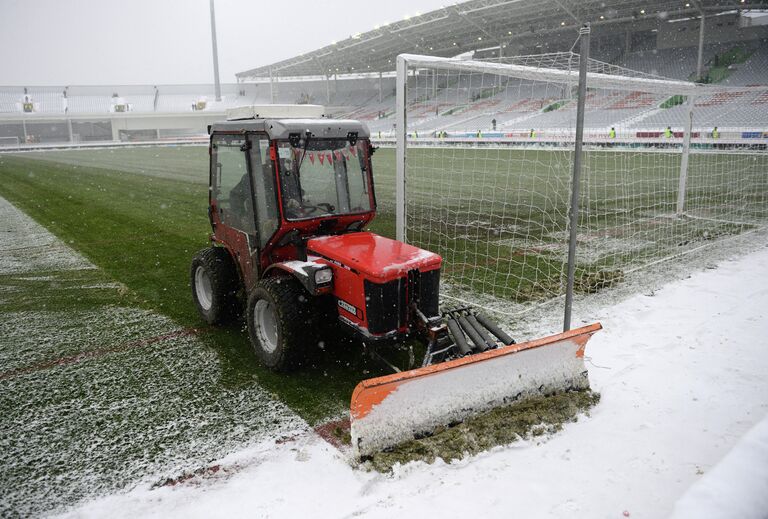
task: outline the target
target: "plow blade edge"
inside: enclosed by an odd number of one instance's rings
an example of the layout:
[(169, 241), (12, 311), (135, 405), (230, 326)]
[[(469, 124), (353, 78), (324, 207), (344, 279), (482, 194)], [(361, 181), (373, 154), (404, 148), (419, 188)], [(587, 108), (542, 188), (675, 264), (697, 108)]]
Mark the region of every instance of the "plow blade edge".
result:
[(358, 457), (365, 456), (432, 431), (437, 427), (457, 422), (499, 406), (510, 404), (533, 396), (548, 395), (559, 391), (590, 388), (583, 359), (585, 345), (593, 333), (601, 329), (601, 324), (595, 324), (523, 343), (510, 345), (438, 364), (360, 382), (353, 392), (350, 411), (352, 445)]

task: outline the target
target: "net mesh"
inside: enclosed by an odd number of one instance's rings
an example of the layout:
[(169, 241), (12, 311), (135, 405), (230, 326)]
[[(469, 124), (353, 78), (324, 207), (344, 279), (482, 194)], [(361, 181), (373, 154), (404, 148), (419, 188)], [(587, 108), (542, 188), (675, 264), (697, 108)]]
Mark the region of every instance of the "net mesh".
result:
[[(510, 314), (532, 303), (559, 297), (564, 293), (568, 234), (568, 216), (576, 123), (578, 54), (561, 53), (536, 56), (522, 56), (487, 62), (443, 60), (420, 62), (408, 69), (406, 115), (407, 151), (405, 201), (405, 240), (444, 256), (445, 295), (463, 300), (495, 300)], [(585, 104), (585, 130), (575, 287), (576, 294), (595, 292), (621, 281), (626, 274), (720, 238), (764, 226), (768, 212), (768, 159), (762, 133), (749, 121), (768, 121), (768, 87), (730, 88), (695, 86), (629, 70), (592, 60)], [(683, 197), (678, 197), (690, 101), (693, 119)]]

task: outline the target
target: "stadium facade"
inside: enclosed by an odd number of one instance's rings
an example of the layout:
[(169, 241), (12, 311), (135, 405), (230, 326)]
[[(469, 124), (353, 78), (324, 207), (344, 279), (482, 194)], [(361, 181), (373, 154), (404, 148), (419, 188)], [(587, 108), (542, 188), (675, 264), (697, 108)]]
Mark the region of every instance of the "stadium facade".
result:
[[(235, 83), (223, 84), (221, 101), (216, 101), (212, 85), (0, 86), (0, 147), (29, 144), (196, 139), (205, 134), (207, 125), (223, 116), (225, 109), (246, 104), (283, 103), (316, 103), (328, 105), (330, 113), (366, 120), (375, 135), (386, 139), (394, 127), (394, 66), (398, 53), (410, 53), (504, 61), (511, 57), (560, 53), (571, 50), (578, 26), (586, 20), (593, 25), (592, 57), (603, 62), (671, 79), (698, 80), (734, 86), (768, 85), (768, 2), (740, 1), (654, 1), (606, 2), (472, 0), (378, 27), (305, 54), (238, 73)], [(468, 137), (488, 135), (502, 126), (511, 132), (536, 130), (543, 133), (562, 125), (569, 116), (568, 106), (553, 92), (529, 93), (489, 92), (487, 86), (462, 77), (471, 102), (457, 110), (447, 109), (420, 116), (425, 122), (411, 125), (425, 137), (445, 132)], [(683, 109), (674, 105), (663, 108), (665, 96), (630, 96), (592, 104), (591, 110), (603, 110), (600, 126), (610, 125), (612, 110), (617, 123), (648, 133), (682, 125)], [(756, 135), (768, 130), (768, 86), (765, 91), (720, 96), (699, 102), (709, 109), (701, 125), (743, 129)], [(414, 91), (424, 91), (430, 77), (414, 72)], [(434, 94), (448, 85), (431, 78)], [(556, 102), (561, 110), (547, 110)], [(546, 67), (545, 57), (537, 62)]]

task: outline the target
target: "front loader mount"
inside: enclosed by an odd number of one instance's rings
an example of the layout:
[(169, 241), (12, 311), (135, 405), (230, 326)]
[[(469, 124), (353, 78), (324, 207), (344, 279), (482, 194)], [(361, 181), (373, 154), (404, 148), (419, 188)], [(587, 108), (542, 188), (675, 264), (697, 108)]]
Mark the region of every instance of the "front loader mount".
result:
[(444, 311), (438, 325), (434, 323), (428, 323), (429, 332), (428, 337), (427, 349), (423, 362), (423, 366), (427, 366), (501, 347), (505, 345), (515, 344), (514, 340), (508, 335), (494, 322), (482, 314), (476, 312), (468, 306), (455, 309)]

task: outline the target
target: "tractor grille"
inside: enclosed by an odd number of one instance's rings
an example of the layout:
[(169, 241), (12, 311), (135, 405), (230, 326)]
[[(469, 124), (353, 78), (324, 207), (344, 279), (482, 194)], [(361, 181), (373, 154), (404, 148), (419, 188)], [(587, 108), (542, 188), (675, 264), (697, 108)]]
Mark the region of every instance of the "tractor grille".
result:
[(400, 278), (380, 285), (364, 279), (364, 287), (366, 299), (366, 313), (369, 333), (377, 334), (385, 333), (400, 328), (405, 322), (407, 306), (406, 301), (406, 278)]
[(428, 317), (439, 316), (439, 291), (440, 269), (436, 269), (428, 272), (419, 273), (417, 278), (418, 298), (417, 307)]
[(440, 273), (439, 269), (423, 273), (415, 269), (408, 272), (407, 277), (400, 278), (383, 284), (379, 284), (364, 280), (364, 286), (366, 301), (366, 313), (369, 332), (376, 334), (384, 333), (401, 328), (406, 323), (409, 305), (411, 298), (416, 297), (417, 307), (428, 317), (439, 316), (439, 283)]

